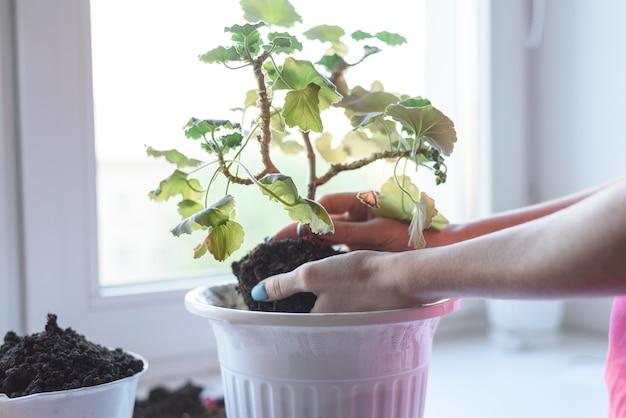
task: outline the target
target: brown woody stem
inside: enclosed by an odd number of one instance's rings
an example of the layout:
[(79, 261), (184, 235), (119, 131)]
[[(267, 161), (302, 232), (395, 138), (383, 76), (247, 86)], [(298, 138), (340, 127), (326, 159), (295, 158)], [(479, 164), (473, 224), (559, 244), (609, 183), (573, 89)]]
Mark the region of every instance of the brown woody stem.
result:
[(315, 198), (317, 186), (316, 167), (316, 155), (313, 148), (310, 138), (310, 134), (307, 130), (307, 132), (302, 132), (302, 135), (306, 149), (307, 153), (307, 157), (309, 168), (309, 177), (307, 194), (307, 198), (314, 200)]
[(265, 173), (277, 173), (279, 171), (271, 159), (269, 149), (270, 144), (272, 137), (270, 126), (271, 116), (271, 101), (268, 94), (265, 82), (265, 75), (263, 71), (263, 64), (269, 55), (266, 53), (260, 56), (253, 64), (254, 74), (257, 81), (257, 85), (258, 103), (260, 111), (261, 129), (261, 134), (257, 137), (260, 143), (260, 150), (263, 164), (265, 168)]
[(406, 158), (411, 156), (411, 150), (386, 150), (371, 155), (365, 158), (348, 163), (338, 164), (332, 164), (328, 171), (322, 176), (315, 179), (313, 187), (317, 187), (326, 183), (341, 172), (346, 171), (355, 170), (382, 159)]

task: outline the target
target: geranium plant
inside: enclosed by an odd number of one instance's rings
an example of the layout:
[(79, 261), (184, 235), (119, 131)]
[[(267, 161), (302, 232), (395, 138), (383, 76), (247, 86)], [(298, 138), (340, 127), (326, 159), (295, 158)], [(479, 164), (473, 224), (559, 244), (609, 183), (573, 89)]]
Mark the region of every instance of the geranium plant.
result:
[[(358, 30), (348, 36), (339, 26), (323, 25), (296, 32), (302, 26), (302, 18), (287, 0), (268, 1), (240, 0), (246, 22), (224, 28), (233, 41), (228, 45), (214, 48), (198, 57), (203, 63), (221, 65), (228, 71), (239, 71), (249, 79), (251, 87), (240, 108), (233, 110), (238, 120), (229, 120), (191, 117), (184, 129), (185, 137), (197, 141), (204, 154), (203, 160), (186, 156), (174, 149), (162, 151), (148, 148), (147, 153), (154, 157), (163, 157), (177, 166), (174, 172), (149, 194), (154, 201), (164, 201), (174, 197), (179, 198), (178, 210), (184, 220), (171, 230), (177, 236), (203, 230), (205, 235), (193, 251), (196, 259), (208, 253), (222, 262), (243, 244), (245, 228), (235, 218), (236, 200), (228, 187), (225, 192), (212, 187), (219, 176), (224, 177), (229, 185), (250, 185), (289, 213), (290, 219), (308, 225), (312, 234), (328, 234), (334, 231), (333, 222), (324, 208), (316, 200), (317, 189), (345, 171), (356, 170), (381, 159), (394, 163), (394, 175), (377, 191), (362, 196), (364, 203), (374, 207), (375, 214), (410, 221), (410, 246), (417, 248), (425, 246), (422, 230), (431, 226), (445, 224), (445, 219), (437, 214), (433, 200), (409, 180), (408, 172), (424, 166), (434, 174), (437, 185), (446, 181), (445, 157), (452, 153), (456, 138), (453, 122), (423, 97), (385, 91), (381, 83), (374, 80), (370, 86), (349, 86), (346, 73), (350, 68), (367, 63), (368, 57), (380, 53), (383, 47), (395, 47), (407, 42), (401, 35), (388, 32), (370, 33)], [(276, 152), (293, 153), (293, 158), (301, 158), (308, 172), (306, 191), (301, 192), (290, 175), (280, 170), (274, 157)], [(352, 128), (340, 138), (324, 130), (324, 113), (331, 108), (340, 108), (350, 121)], [(321, 42), (327, 45), (326, 53), (314, 62), (304, 59), (306, 42)], [(347, 60), (348, 43), (361, 44), (362, 51), (353, 63)], [(245, 160), (244, 149), (257, 146), (258, 152), (252, 154), (256, 161)], [(319, 157), (330, 163), (327, 170), (319, 172)], [(208, 173), (204, 182), (199, 176), (200, 171)], [(363, 149), (372, 150), (363, 156)]]

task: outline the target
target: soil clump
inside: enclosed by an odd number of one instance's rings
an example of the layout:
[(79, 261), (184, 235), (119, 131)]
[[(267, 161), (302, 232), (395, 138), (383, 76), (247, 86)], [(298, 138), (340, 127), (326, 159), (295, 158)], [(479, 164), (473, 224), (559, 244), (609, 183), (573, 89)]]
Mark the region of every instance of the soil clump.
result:
[(321, 244), (313, 239), (284, 239), (260, 244), (240, 260), (232, 264), (232, 270), (238, 281), (238, 289), (249, 309), (256, 311), (303, 313), (309, 313), (313, 307), (317, 297), (312, 293), (299, 293), (280, 301), (270, 302), (259, 302), (252, 299), (250, 295), (251, 290), (257, 283), (270, 276), (291, 271), (304, 263), (340, 254), (341, 252), (329, 246)]

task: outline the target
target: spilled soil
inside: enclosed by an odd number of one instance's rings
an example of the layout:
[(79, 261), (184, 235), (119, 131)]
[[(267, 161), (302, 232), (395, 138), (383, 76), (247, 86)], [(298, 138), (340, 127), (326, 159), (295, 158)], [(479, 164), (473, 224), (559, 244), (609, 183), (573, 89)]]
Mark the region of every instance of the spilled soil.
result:
[(146, 399), (136, 401), (133, 418), (226, 418), (223, 398), (216, 399), (200, 396), (203, 388), (191, 382), (189, 382), (176, 389), (168, 389), (163, 386), (158, 386), (151, 389)]
[(143, 362), (118, 348), (110, 349), (91, 342), (71, 328), (61, 329), (57, 323), (57, 315), (48, 314), (44, 331), (21, 337), (11, 330), (4, 336), (4, 342), (0, 348), (0, 392), (12, 398), (44, 392), (48, 392), (88, 387), (119, 380), (133, 375), (143, 370)]

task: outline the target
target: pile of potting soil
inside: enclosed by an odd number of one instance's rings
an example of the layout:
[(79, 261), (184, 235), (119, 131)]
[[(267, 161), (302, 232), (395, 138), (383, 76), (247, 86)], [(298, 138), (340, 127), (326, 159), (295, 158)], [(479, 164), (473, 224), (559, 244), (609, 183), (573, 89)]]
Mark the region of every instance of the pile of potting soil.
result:
[(158, 386), (151, 389), (146, 399), (136, 401), (133, 416), (133, 418), (226, 418), (223, 397), (218, 397), (204, 396), (202, 387), (190, 382), (189, 382), (177, 389), (172, 390), (168, 389), (163, 386)]
[(12, 398), (44, 392), (48, 392), (88, 387), (118, 380), (131, 376), (143, 370), (143, 362), (120, 349), (110, 349), (91, 342), (71, 328), (63, 329), (57, 325), (57, 315), (48, 314), (47, 323), (43, 332), (21, 337), (11, 330), (4, 336), (4, 342), (0, 348), (0, 392)]

